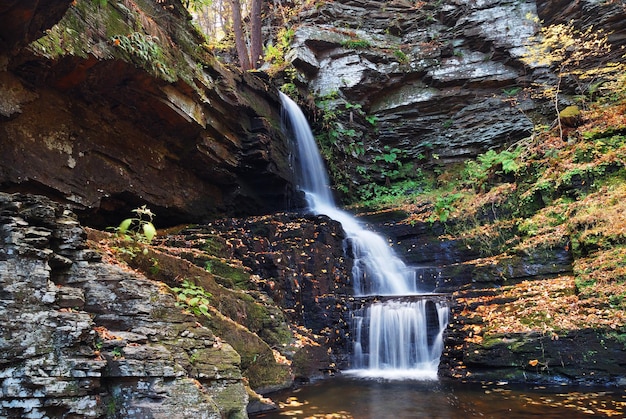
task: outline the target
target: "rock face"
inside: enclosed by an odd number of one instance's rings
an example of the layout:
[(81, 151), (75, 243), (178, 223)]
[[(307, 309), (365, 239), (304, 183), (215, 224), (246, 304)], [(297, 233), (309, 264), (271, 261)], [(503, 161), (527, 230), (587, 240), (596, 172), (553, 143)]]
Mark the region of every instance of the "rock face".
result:
[[(306, 76), (308, 88), (321, 97), (338, 93), (347, 102), (360, 105), (367, 115), (376, 119), (375, 134), (364, 140), (366, 153), (361, 160), (388, 147), (402, 149), (404, 160), (427, 163), (428, 158), (437, 155), (439, 162), (451, 162), (473, 156), (488, 149), (511, 143), (530, 134), (533, 124), (512, 102), (526, 82), (525, 70), (519, 59), (529, 38), (535, 31), (535, 25), (526, 15), (537, 15), (534, 1), (512, 2), (494, 0), (481, 2), (449, 1), (433, 4), (422, 2), (418, 5), (402, 1), (380, 3), (369, 1), (351, 1), (329, 2), (305, 15), (305, 23), (296, 28), (293, 62)], [(524, 102), (525, 107), (533, 107), (532, 102)], [(345, 121), (346, 128), (356, 126), (352, 125)]]
[[(538, 18), (547, 24), (568, 22), (573, 19), (577, 26), (603, 28), (608, 33), (617, 60), (622, 53), (620, 48), (624, 43), (624, 9), (616, 2), (600, 3), (593, 1), (512, 1), (504, 0), (423, 2), (346, 0), (329, 2), (303, 12), (294, 28), (293, 48), (288, 57), (301, 74), (293, 83), (304, 88), (327, 114), (314, 125), (321, 143), (329, 150), (326, 154), (332, 176), (348, 195), (364, 196), (357, 188), (373, 181), (383, 183), (388, 179), (419, 178), (419, 167), (447, 166), (475, 156), (488, 150), (506, 147), (531, 134), (535, 123), (550, 124), (556, 117), (554, 110), (540, 99), (532, 98), (526, 88), (535, 83), (551, 85), (556, 80), (546, 69), (526, 65), (520, 60), (539, 28)], [(566, 94), (575, 94), (575, 86), (563, 85), (562, 107), (571, 104)]]
[(15, 2), (0, 11), (0, 26), (6, 34), (0, 48), (0, 183), (5, 191), (42, 193), (72, 204), (82, 220), (93, 226), (104, 227), (116, 224), (116, 211), (126, 211), (146, 203), (159, 215), (161, 226), (193, 220), (199, 221), (227, 214), (261, 214), (284, 208), (293, 190), (288, 162), (289, 147), (280, 129), (280, 106), (276, 92), (262, 76), (224, 68), (203, 45), (203, 39), (188, 22), (189, 15), (179, 2), (129, 1), (117, 2), (65, 1), (50, 7), (41, 2)]
[[(221, 242), (222, 257), (240, 261), (251, 273), (255, 288), (269, 296), (272, 302), (281, 309), (290, 324), (310, 334), (316, 342), (303, 350), (296, 349), (293, 354), (286, 353), (291, 358), (295, 378), (306, 381), (321, 377), (347, 361), (349, 325), (347, 302), (353, 293), (351, 277), (352, 259), (343, 253), (345, 235), (339, 223), (322, 216), (308, 216), (292, 213), (279, 213), (268, 216), (217, 220), (209, 225), (185, 229), (180, 233), (188, 247), (205, 248), (207, 242)], [(192, 253), (187, 254), (183, 251), (178, 255), (193, 260), (200, 266), (207, 262)], [(213, 270), (219, 271), (215, 261)]]
[(239, 368), (240, 358), (231, 346), (218, 340), (212, 332), (175, 306), (175, 298), (159, 284), (129, 270), (103, 262), (100, 255), (86, 247), (85, 233), (71, 212), (41, 197), (0, 194), (1, 231), (0, 236), (0, 318), (2, 322), (0, 342), (0, 416), (10, 418), (79, 417), (83, 418), (118, 417), (139, 418), (192, 417), (213, 418), (246, 416), (247, 395)]
[[(573, 271), (575, 260), (570, 249), (570, 238), (566, 236), (552, 242), (538, 240), (523, 250), (498, 252), (493, 237), (481, 237), (475, 242), (446, 233), (441, 223), (407, 221), (406, 214), (391, 212), (362, 217), (387, 236), (409, 264), (420, 267), (419, 276), (424, 291), (448, 293), (452, 301), (448, 326), (444, 334), (444, 347), (439, 366), (439, 376), (473, 382), (497, 381), (515, 383), (620, 386), (625, 384), (626, 370), (621, 318), (606, 319), (603, 310), (611, 303), (602, 300), (593, 302), (579, 297)], [(478, 212), (477, 219), (486, 220), (494, 210), (490, 202), (485, 204), (486, 213)], [(455, 219), (446, 225), (453, 230)]]

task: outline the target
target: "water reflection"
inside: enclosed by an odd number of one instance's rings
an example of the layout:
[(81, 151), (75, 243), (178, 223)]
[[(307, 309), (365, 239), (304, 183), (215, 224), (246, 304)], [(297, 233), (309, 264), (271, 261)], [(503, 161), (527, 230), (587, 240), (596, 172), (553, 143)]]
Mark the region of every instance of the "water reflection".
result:
[(425, 418), (440, 419), (478, 417), (482, 418), (509, 419), (540, 417), (544, 419), (569, 418), (610, 417), (621, 418), (626, 417), (626, 396), (623, 391), (605, 389), (598, 391), (586, 388), (574, 389), (570, 387), (546, 388), (539, 387), (527, 388), (510, 386), (505, 383), (496, 383), (489, 385), (475, 385), (437, 381), (382, 381), (336, 378), (288, 392), (273, 394), (272, 399), (281, 405), (281, 410), (253, 416), (256, 418), (272, 419), (299, 418), (338, 418), (371, 419), (391, 418), (395, 419), (414, 418)]

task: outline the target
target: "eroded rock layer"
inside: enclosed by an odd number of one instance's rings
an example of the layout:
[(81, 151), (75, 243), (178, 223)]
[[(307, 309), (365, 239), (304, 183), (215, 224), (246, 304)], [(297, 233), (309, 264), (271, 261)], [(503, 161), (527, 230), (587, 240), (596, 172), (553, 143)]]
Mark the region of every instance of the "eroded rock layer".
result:
[(126, 268), (104, 262), (101, 255), (86, 246), (86, 233), (71, 212), (41, 197), (0, 194), (0, 215), (2, 227), (0, 234), (0, 318), (2, 322), (0, 344), (0, 417), (70, 417), (97, 418), (115, 415), (131, 418), (160, 417), (196, 417), (203, 418), (244, 417), (248, 398), (240, 370), (240, 356), (231, 346), (218, 338), (192, 315), (183, 313), (161, 283), (150, 280)]
[(0, 27), (21, 29), (5, 39), (0, 52), (0, 185), (3, 190), (40, 193), (74, 204), (76, 210), (90, 225), (102, 227), (115, 224), (114, 212), (132, 209), (146, 202), (161, 218), (161, 225), (193, 220), (197, 221), (225, 214), (261, 214), (284, 208), (292, 190), (287, 143), (280, 129), (280, 108), (276, 92), (264, 77), (223, 67), (203, 44), (204, 40), (188, 21), (189, 15), (179, 2), (129, 1), (121, 2), (61, 2), (47, 14), (42, 6), (34, 2), (16, 2), (10, 7), (0, 10)]

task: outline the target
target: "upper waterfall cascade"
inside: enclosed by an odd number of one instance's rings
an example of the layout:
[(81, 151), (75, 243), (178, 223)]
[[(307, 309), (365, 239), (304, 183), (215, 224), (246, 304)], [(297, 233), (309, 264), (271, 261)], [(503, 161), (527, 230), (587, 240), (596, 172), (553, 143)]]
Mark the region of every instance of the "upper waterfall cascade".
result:
[[(297, 148), (295, 165), (300, 189), (304, 192), (309, 210), (314, 214), (325, 215), (341, 223), (352, 251), (354, 261), (352, 272), (355, 296), (402, 296), (421, 295), (417, 288), (415, 269), (408, 266), (398, 257), (385, 239), (367, 228), (353, 216), (337, 207), (333, 197), (326, 169), (313, 135), (305, 116), (297, 104), (287, 96), (279, 93), (287, 119), (285, 122), (294, 138)], [(363, 375), (385, 377), (400, 377), (435, 378), (442, 346), (441, 335), (447, 324), (448, 309), (445, 304), (425, 301), (403, 302), (397, 301), (379, 302), (353, 313), (353, 339), (354, 355), (353, 366)], [(436, 317), (435, 328), (429, 340), (428, 325), (433, 323), (432, 317)]]

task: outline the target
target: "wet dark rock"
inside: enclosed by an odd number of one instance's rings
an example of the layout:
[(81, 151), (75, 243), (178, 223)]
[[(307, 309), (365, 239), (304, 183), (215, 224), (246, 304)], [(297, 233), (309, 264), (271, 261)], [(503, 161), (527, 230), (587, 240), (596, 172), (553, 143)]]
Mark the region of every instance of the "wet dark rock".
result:
[[(241, 261), (249, 269), (256, 287), (271, 298), (272, 302), (281, 309), (291, 324), (302, 327), (317, 336), (325, 356), (311, 358), (312, 365), (303, 365), (302, 360), (307, 358), (296, 354), (301, 361), (298, 367), (300, 378), (310, 379), (323, 376), (334, 368), (333, 364), (345, 361), (347, 355), (348, 313), (346, 298), (353, 293), (351, 281), (351, 259), (343, 253), (345, 235), (339, 223), (322, 216), (318, 217), (293, 213), (279, 213), (269, 216), (217, 220), (209, 225), (189, 228), (179, 233), (189, 245), (202, 247), (219, 241), (227, 256)], [(303, 371), (316, 371), (313, 377), (305, 377)], [(319, 354), (316, 348), (309, 348), (305, 350)], [(202, 265), (203, 261), (198, 259), (197, 264)]]
[[(623, 386), (626, 372), (626, 365), (623, 361), (624, 345), (611, 336), (615, 332), (599, 329), (582, 329), (556, 333), (513, 333), (490, 335), (487, 339), (471, 343), (472, 339), (485, 324), (481, 319), (474, 319), (470, 322), (461, 314), (464, 308), (457, 306), (452, 309), (450, 323), (444, 334), (445, 344), (439, 367), (439, 374), (444, 377), (480, 382), (492, 382), (577, 385), (602, 386)], [(458, 297), (474, 295), (478, 292), (484, 293), (490, 291), (467, 291), (456, 294)]]

